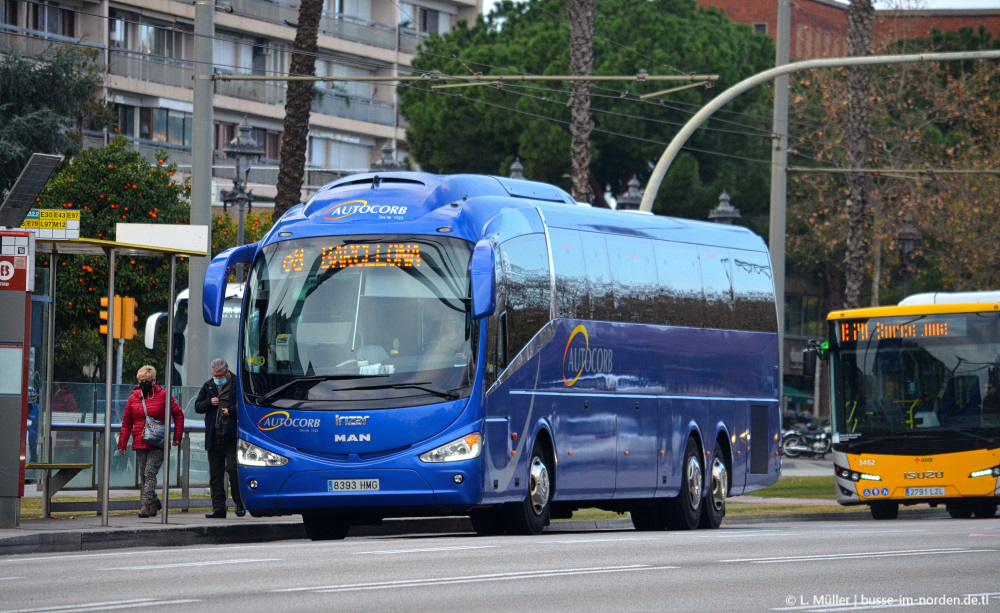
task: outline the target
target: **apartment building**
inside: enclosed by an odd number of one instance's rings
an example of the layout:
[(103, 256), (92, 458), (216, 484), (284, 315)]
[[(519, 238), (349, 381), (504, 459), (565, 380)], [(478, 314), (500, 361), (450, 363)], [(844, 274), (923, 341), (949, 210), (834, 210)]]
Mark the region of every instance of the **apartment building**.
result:
[[(194, 56), (194, 3), (190, 0), (0, 0), (0, 41), (24, 52), (36, 52), (49, 45), (83, 45), (98, 49), (109, 74), (105, 97), (117, 120), (117, 132), (128, 138), (152, 161), (156, 149), (166, 149), (172, 160), (188, 171), (191, 163)], [(421, 41), (433, 32), (446, 33), (462, 18), (472, 22), (482, 10), (482, 0), (325, 0), (321, 22), (316, 74), (322, 76), (380, 77), (397, 75), (410, 64)], [(311, 117), (304, 196), (335, 177), (367, 168), (382, 157), (382, 148), (389, 142), (401, 162), (406, 156), (405, 121), (399, 114), (396, 83), (352, 81), (316, 83)], [(287, 87), (282, 81), (214, 81), (214, 202), (220, 206), (219, 189), (228, 189), (233, 175), (232, 163), (221, 152), (245, 116), (253, 127), (253, 136), (266, 153), (249, 175), (256, 206), (270, 207), (274, 197)], [(217, 0), (213, 46), (215, 71), (220, 74), (279, 76), (288, 74), (299, 7), (297, 0)], [(87, 132), (86, 146), (100, 146), (114, 133)]]
[[(847, 2), (839, 0), (797, 0), (791, 4), (790, 58), (794, 60), (847, 56)], [(981, 26), (993, 34), (1000, 32), (1000, 9), (877, 9), (873, 27), (876, 46), (906, 38), (929, 37), (932, 30), (955, 31), (965, 27), (977, 29)], [(731, 20), (751, 26), (756, 32), (770, 35), (774, 39), (777, 26), (777, 0), (698, 0), (699, 4), (718, 8)]]

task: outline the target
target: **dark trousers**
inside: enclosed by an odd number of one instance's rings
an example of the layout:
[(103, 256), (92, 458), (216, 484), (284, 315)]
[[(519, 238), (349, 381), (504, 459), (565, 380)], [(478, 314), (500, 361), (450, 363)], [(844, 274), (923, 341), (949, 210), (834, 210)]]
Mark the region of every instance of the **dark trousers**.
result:
[(232, 497), (237, 508), (242, 508), (242, 504), (240, 495), (237, 468), (237, 443), (225, 444), (215, 442), (208, 452), (209, 470), (209, 481), (213, 510), (225, 512), (227, 499), (224, 481), (224, 473), (228, 473)]

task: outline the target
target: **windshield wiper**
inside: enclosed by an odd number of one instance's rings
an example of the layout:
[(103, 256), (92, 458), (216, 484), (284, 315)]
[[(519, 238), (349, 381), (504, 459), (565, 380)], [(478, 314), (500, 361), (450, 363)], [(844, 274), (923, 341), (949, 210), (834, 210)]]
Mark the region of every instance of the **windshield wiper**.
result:
[(945, 430), (946, 433), (951, 432), (964, 435), (971, 438), (989, 443), (989, 444), (994, 446), (997, 440), (996, 438), (984, 436), (976, 433), (967, 428), (963, 429), (959, 429)]
[(292, 386), (300, 383), (363, 378), (378, 377), (387, 377), (388, 375), (339, 374), (341, 375), (316, 375), (297, 377), (292, 379), (260, 396), (260, 401), (269, 402), (283, 391)]
[[(416, 389), (430, 393), (451, 400), (457, 399), (461, 396), (453, 390), (447, 390), (428, 386), (429, 382), (417, 382), (415, 383), (403, 383), (383, 385), (367, 386), (361, 386), (347, 389), (354, 390), (398, 389)], [(340, 391), (348, 391), (346, 390), (337, 390)]]

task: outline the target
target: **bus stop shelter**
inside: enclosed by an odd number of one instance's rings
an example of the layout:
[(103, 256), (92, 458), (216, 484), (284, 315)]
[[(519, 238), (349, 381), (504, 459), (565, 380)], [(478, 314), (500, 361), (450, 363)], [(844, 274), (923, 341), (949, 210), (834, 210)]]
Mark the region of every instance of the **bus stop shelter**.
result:
[[(173, 330), (174, 305), (176, 290), (176, 263), (178, 257), (208, 257), (208, 226), (154, 224), (117, 224), (115, 241), (85, 238), (74, 239), (36, 238), (36, 252), (49, 254), (49, 293), (52, 304), (46, 335), (47, 352), (45, 397), (48, 410), (42, 425), (44, 462), (51, 465), (51, 406), (53, 391), (55, 337), (56, 271), (59, 256), (84, 255), (108, 257), (108, 314), (109, 330), (106, 347), (104, 425), (103, 444), (99, 451), (98, 496), (101, 503), (102, 525), (109, 526), (109, 493), (111, 446), (111, 428), (114, 345), (111, 322), (120, 315), (114, 312), (115, 280), (115, 266), (117, 256), (167, 258), (169, 262), (169, 277), (167, 331)], [(168, 401), (165, 423), (162, 510), (161, 523), (167, 523), (169, 504), (169, 481), (171, 426)], [(168, 331), (164, 388), (172, 392), (172, 372), (170, 361), (173, 351), (173, 336)], [(45, 469), (43, 487), (47, 491), (52, 477), (50, 469)], [(48, 518), (50, 497), (45, 496), (43, 515)]]

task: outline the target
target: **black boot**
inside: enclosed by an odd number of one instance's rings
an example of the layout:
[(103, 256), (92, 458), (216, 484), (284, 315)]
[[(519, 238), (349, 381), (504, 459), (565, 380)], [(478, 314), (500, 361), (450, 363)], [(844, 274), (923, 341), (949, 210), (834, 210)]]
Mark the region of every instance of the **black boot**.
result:
[(205, 515), (206, 518), (215, 519), (224, 519), (227, 515), (226, 510), (216, 510), (211, 513)]

